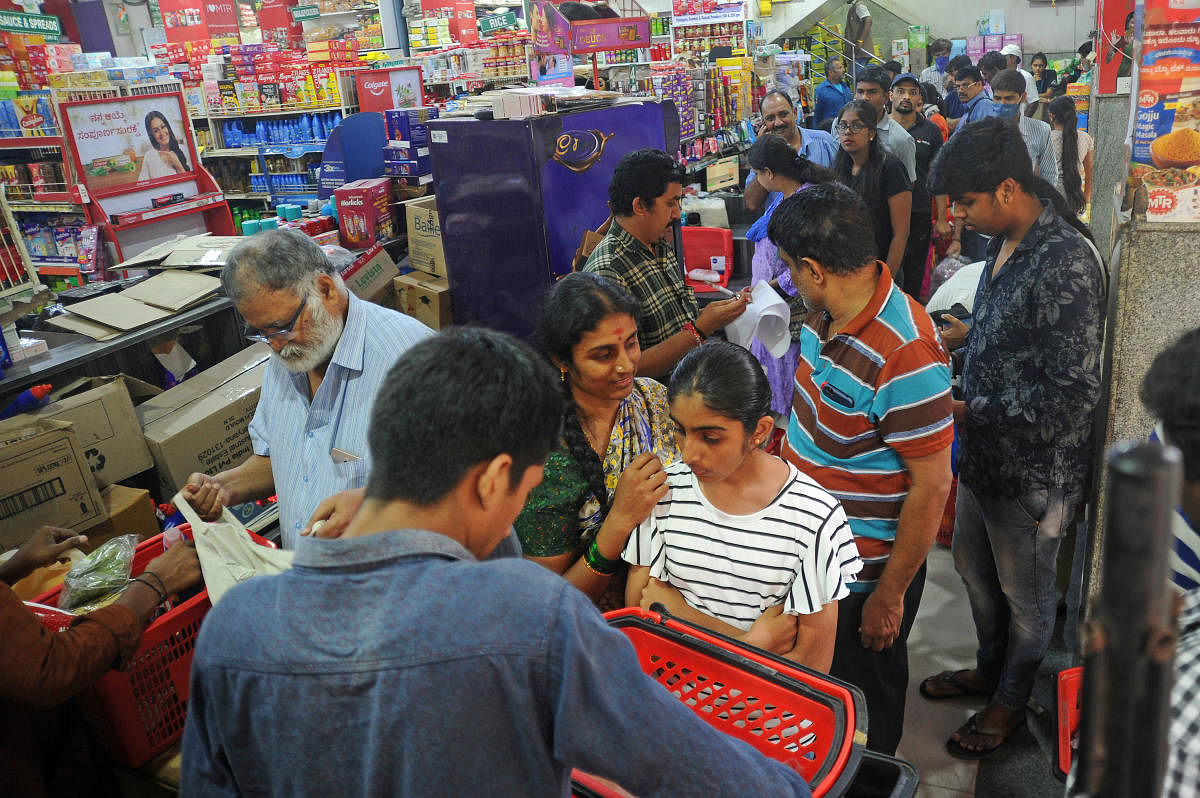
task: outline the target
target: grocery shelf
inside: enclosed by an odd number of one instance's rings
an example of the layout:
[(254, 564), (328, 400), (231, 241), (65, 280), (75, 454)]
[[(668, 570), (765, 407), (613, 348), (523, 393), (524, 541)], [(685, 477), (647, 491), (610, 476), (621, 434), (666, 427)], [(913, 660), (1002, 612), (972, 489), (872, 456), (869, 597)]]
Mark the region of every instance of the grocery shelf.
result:
[(309, 143), (305, 144), (299, 143), (292, 144), (284, 143), (257, 145), (256, 149), (264, 155), (281, 155), (291, 158), (297, 158), (307, 154), (323, 154), (325, 147), (325, 143)]
[(718, 153), (713, 155), (709, 155), (704, 158), (694, 162), (689, 162), (685, 168), (686, 174), (692, 174), (706, 168), (720, 160), (742, 153), (749, 149), (749, 145), (743, 145), (739, 144), (725, 147)]
[(70, 213), (79, 212), (82, 206), (70, 203), (48, 203), (12, 202), (8, 202), (10, 210), (17, 212), (47, 212)]
[(265, 200), (270, 198), (270, 195), (266, 193), (224, 193), (224, 196), (227, 201), (252, 200)]
[[(622, 67), (643, 66), (650, 66), (655, 64), (670, 63), (670, 61), (664, 60), (658, 61), (643, 61), (619, 63), (607, 64), (598, 64), (598, 67), (602, 69)], [(590, 69), (590, 64), (583, 65)]]
[(428, 86), (451, 85), (461, 83), (478, 82), (485, 83), (508, 82), (527, 82), (533, 79), (527, 75), (521, 76), (509, 76), (501, 77), (497, 76), (487, 77), (469, 77), (459, 76), (449, 80), (427, 80), (423, 82)]
[(325, 145), (316, 143), (302, 144), (294, 144), (279, 143), (275, 144), (250, 145), (236, 148), (207, 148), (200, 152), (202, 157), (210, 155), (216, 157), (241, 157), (256, 156), (260, 153), (264, 155), (280, 155), (291, 158), (297, 158), (307, 154), (320, 154), (324, 152)]
[(319, 18), (343, 16), (352, 14), (373, 13), (380, 11), (377, 5), (368, 7), (335, 11), (327, 12), (320, 12)]
[(294, 109), (275, 111), (265, 111), (251, 110), (244, 113), (234, 114), (213, 113), (208, 116), (212, 119), (243, 119), (253, 117), (271, 117), (295, 115), (304, 113), (338, 111), (343, 111), (343, 105), (328, 105), (326, 106), (298, 107)]
[(25, 137), (8, 137), (0, 138), (0, 148), (28, 148), (61, 147), (63, 144), (63, 137), (59, 136), (27, 136)]

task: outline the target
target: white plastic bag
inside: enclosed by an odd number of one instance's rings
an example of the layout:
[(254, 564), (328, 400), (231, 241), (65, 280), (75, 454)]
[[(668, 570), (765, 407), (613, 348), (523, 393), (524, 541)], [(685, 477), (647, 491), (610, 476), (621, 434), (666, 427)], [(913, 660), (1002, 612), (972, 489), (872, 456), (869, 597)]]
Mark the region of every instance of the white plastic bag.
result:
[(180, 492), (171, 500), (191, 525), (193, 538), (211, 603), (215, 606), (228, 589), (255, 576), (276, 574), (291, 567), (293, 552), (257, 545), (249, 536), (245, 528), (227, 508), (222, 508), (222, 516), (215, 522), (202, 521)]

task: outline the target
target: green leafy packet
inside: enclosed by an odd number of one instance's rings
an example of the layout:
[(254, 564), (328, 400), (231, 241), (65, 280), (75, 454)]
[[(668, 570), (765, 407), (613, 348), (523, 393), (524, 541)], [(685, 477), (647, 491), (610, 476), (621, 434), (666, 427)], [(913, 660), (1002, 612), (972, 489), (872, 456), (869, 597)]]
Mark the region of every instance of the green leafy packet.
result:
[(58, 605), (60, 609), (70, 610), (125, 586), (130, 578), (134, 554), (140, 538), (135, 534), (128, 534), (111, 539), (74, 565), (64, 578)]

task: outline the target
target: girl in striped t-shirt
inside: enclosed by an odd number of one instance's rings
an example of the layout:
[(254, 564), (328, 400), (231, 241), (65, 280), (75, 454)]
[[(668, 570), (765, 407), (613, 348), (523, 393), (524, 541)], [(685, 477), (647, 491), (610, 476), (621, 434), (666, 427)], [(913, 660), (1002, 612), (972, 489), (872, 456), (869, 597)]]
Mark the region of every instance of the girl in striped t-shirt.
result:
[(790, 464), (761, 449), (773, 428), (770, 387), (759, 363), (747, 350), (729, 343), (713, 341), (688, 354), (672, 374), (669, 390), (670, 408), (683, 454), (682, 462), (667, 467), (669, 492), (631, 535), (622, 556), (631, 564), (626, 590), (626, 604), (645, 607), (661, 601), (671, 613), (705, 627), (782, 654), (808, 667), (827, 672), (832, 660), (837, 620), (837, 604), (862, 566), (844, 513), (838, 501)]

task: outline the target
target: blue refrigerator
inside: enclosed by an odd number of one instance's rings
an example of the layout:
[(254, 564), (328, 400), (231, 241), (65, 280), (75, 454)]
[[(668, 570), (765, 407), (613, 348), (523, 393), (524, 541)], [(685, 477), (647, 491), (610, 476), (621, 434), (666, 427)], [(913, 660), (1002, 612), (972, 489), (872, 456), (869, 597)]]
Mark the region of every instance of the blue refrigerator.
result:
[(428, 122), (438, 208), (455, 324), (475, 324), (502, 330), (525, 339), (531, 334), (542, 297), (555, 280), (571, 271), (571, 260), (586, 230), (595, 230), (608, 216), (608, 187), (615, 166), (626, 153), (649, 147), (674, 152), (678, 147), (678, 114), (672, 102), (647, 101), (512, 120), (439, 119)]

